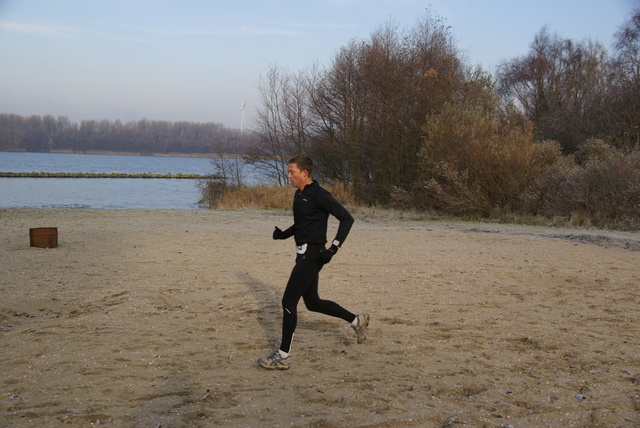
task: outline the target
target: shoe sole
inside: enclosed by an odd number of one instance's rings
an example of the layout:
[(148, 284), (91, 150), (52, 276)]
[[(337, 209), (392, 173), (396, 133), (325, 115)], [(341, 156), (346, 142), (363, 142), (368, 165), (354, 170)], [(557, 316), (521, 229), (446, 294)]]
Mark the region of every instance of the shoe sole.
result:
[(357, 338), (357, 343), (360, 344), (364, 343), (366, 339), (367, 335), (367, 332), (370, 318), (368, 314), (366, 315), (364, 315), (363, 318), (365, 322), (364, 324), (365, 330), (364, 334), (362, 338), (358, 337)]
[(272, 366), (265, 363), (263, 363), (260, 359), (257, 361), (259, 366), (265, 369), (270, 370), (288, 370), (289, 368), (289, 366)]

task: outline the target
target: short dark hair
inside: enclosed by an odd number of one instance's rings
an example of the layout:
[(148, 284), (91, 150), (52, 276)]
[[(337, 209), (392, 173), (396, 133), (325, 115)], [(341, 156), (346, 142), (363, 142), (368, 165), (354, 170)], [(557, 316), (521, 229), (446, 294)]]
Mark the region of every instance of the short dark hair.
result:
[(301, 171), (306, 170), (311, 178), (313, 171), (313, 161), (309, 156), (305, 155), (297, 155), (290, 160), (288, 164), (295, 164)]

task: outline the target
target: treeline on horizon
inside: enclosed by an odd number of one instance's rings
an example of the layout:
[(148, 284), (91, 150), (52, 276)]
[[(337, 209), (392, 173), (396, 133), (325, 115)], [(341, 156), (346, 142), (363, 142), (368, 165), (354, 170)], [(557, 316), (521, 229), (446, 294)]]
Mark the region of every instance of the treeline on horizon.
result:
[(440, 212), (465, 216), (499, 218), (512, 216), (531, 219), (563, 217), (582, 225), (640, 226), (640, 9), (636, 9), (620, 27), (610, 52), (598, 41), (565, 39), (543, 27), (533, 38), (528, 54), (502, 62), (494, 75), (477, 66), (469, 65), (455, 45), (450, 27), (428, 10), (411, 28), (401, 29), (393, 21), (379, 27), (368, 40), (354, 40), (338, 49), (327, 68), (313, 66), (293, 73), (274, 64), (260, 79), (256, 142), (249, 150), (256, 168), (279, 184), (287, 183), (287, 159), (298, 153), (309, 153), (317, 164), (315, 174), (328, 182), (344, 183), (361, 203)]
[(14, 114), (0, 114), (0, 151), (18, 151), (37, 152), (68, 151), (76, 153), (97, 152), (116, 152), (150, 154), (202, 154), (221, 153), (241, 155), (246, 152), (249, 141), (249, 134), (214, 123), (174, 122), (143, 119), (124, 123), (119, 120), (84, 120), (79, 123), (70, 121), (66, 116), (55, 117), (51, 115), (40, 116), (34, 115), (26, 117)]

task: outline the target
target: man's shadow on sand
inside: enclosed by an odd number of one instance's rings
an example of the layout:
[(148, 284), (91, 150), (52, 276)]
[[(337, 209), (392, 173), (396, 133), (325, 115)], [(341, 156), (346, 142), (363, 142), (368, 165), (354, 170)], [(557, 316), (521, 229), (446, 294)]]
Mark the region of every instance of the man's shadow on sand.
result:
[(265, 337), (269, 343), (277, 343), (280, 339), (282, 318), (281, 295), (282, 291), (276, 286), (269, 284), (257, 279), (250, 274), (238, 272), (237, 276), (244, 284), (257, 301), (257, 319), (264, 332)]
[[(277, 286), (269, 284), (257, 279), (250, 274), (246, 273), (237, 273), (237, 277), (241, 280), (254, 297), (258, 303), (257, 316), (258, 321), (262, 328), (267, 341), (275, 346), (280, 345), (282, 322), (282, 311), (281, 300), (284, 290)], [(331, 318), (318, 313), (314, 314), (314, 320), (302, 320), (300, 314), (300, 308), (305, 306), (302, 300), (298, 303), (298, 321), (297, 330), (306, 329), (317, 331), (335, 336), (339, 341), (345, 345), (349, 344), (353, 341), (351, 337), (342, 333), (339, 328), (341, 320)], [(315, 316), (322, 317), (316, 320)]]

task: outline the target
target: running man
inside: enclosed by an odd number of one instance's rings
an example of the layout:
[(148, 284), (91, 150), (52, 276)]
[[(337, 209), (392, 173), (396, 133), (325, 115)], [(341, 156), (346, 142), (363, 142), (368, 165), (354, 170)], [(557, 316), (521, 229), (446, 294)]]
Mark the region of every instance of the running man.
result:
[[(297, 322), (297, 304), (302, 297), (308, 310), (343, 319), (350, 323), (356, 334), (357, 343), (361, 344), (365, 341), (369, 322), (369, 314), (354, 314), (332, 301), (319, 299), (318, 284), (319, 272), (325, 264), (329, 263), (344, 242), (355, 220), (346, 209), (327, 191), (312, 178), (313, 166), (312, 160), (307, 155), (299, 155), (289, 161), (288, 170), (288, 177), (292, 185), (298, 189), (295, 193), (293, 205), (294, 225), (283, 231), (276, 226), (273, 235), (273, 239), (286, 239), (293, 236), (296, 244), (296, 261), (287, 284), (282, 300), (283, 313), (282, 338), (280, 348), (267, 357), (258, 359), (258, 364), (265, 369), (285, 370), (290, 368), (289, 357), (291, 345)], [(330, 247), (325, 249), (329, 213), (339, 220), (338, 231)]]

